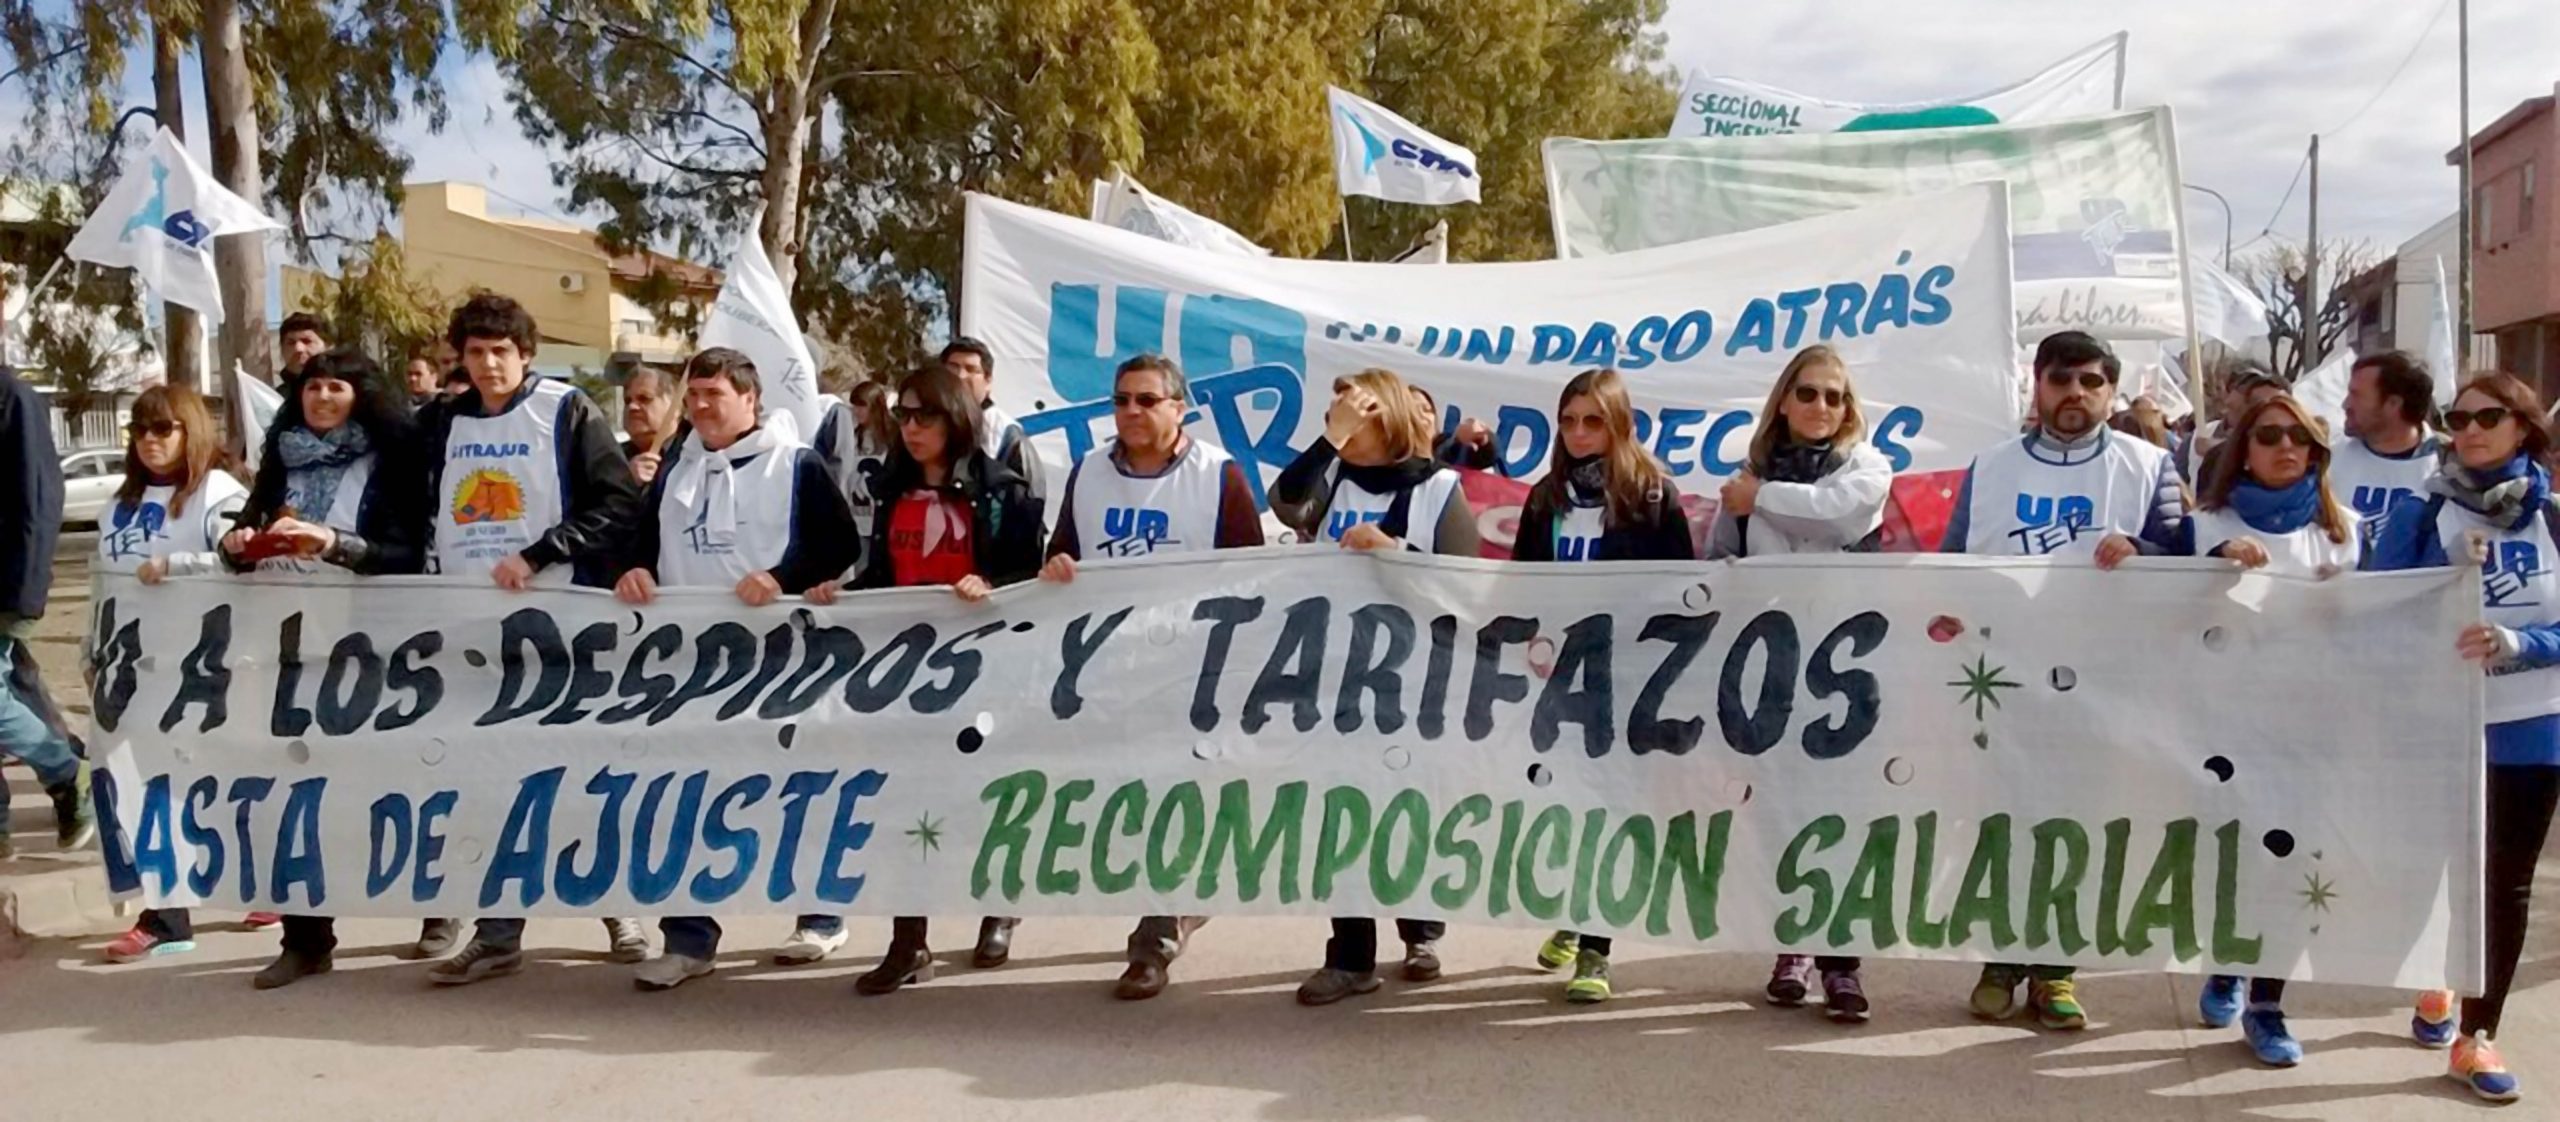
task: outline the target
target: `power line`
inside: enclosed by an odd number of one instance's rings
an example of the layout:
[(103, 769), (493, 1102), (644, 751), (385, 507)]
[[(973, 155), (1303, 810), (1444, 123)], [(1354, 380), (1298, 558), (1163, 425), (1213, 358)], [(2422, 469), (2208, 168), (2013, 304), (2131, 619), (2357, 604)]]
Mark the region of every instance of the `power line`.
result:
[(2413, 40), (2411, 48), (2382, 84), (2362, 106), (2342, 124), (2328, 131), (2328, 135), (2340, 134), (2355, 124), (2376, 105), (2401, 76), (2423, 47), (2437, 24), (2452, 5), (2453, 0), (2443, 0), (2429, 20)]

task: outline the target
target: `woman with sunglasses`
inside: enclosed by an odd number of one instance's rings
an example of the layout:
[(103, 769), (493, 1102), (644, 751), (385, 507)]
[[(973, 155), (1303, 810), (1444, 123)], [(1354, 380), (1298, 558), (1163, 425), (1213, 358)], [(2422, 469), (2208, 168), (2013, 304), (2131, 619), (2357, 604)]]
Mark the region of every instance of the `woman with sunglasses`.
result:
[(2419, 496), (2403, 497), (2390, 508), (2368, 566), (2379, 571), (2478, 563), (2483, 573), (2483, 622), (2464, 628), (2455, 645), (2460, 656), (2481, 663), (2486, 678), (2486, 988), (2480, 997), (2458, 999), (2450, 990), (2421, 994), (2411, 1029), (2421, 1045), (2453, 1048), (2448, 1074), (2485, 1100), (2505, 1103), (2521, 1096), (2518, 1081), (2506, 1070), (2493, 1044), (2524, 944), (2535, 868), (2560, 800), (2560, 563), (2560, 505), (2555, 505), (2547, 462), (2552, 442), (2538, 393), (2511, 374), (2486, 374), (2469, 381), (2445, 415), (2453, 446)]
[[(1879, 538), (1892, 475), (1890, 463), (1866, 440), (1862, 413), (1846, 363), (1829, 346), (1815, 345), (1796, 353), (1782, 372), (1767, 401), (1743, 471), (1724, 484), (1707, 554), (1713, 559), (1825, 552), (1873, 552)], [(1871, 1015), (1856, 956), (1779, 954), (1764, 993), (1773, 1006), (1796, 1009), (1805, 1003), (1815, 972), (1819, 970), (1828, 1018), (1844, 1023), (1865, 1022)]]
[[(900, 432), (873, 494), (880, 504), (854, 586), (860, 589), (947, 585), (964, 604), (985, 601), (996, 588), (1035, 578), (1043, 562), (1042, 500), (1026, 480), (985, 451), (979, 430), (985, 421), (976, 399), (956, 375), (937, 363), (917, 370), (901, 384), (891, 414)], [(869, 997), (894, 993), (905, 985), (930, 980), (934, 971), (927, 917), (897, 917), (883, 961), (855, 981), (856, 991)], [(977, 965), (995, 966), (984, 953), (991, 928), (1008, 933), (996, 945), (1009, 948), (1010, 917), (991, 917), (983, 921)], [(821, 605), (835, 602), (838, 586), (832, 580), (810, 588), (806, 598)]]
[[(200, 395), (183, 386), (163, 385), (144, 390), (131, 406), (124, 480), (109, 511), (100, 519), (98, 570), (133, 574), (149, 585), (173, 575), (199, 575), (220, 572), (216, 546), (249, 496), (246, 488), (221, 468), (221, 430)], [(181, 908), (145, 910), (132, 928), (109, 943), (103, 952), (109, 962), (124, 963), (195, 950), (190, 911)], [(274, 913), (251, 913), (247, 924), (255, 929), (279, 922)]]
[[(2334, 496), (2328, 479), (2333, 452), (2324, 426), (2293, 396), (2280, 393), (2249, 406), (2226, 430), (2236, 435), (2229, 451), (2208, 460), (2193, 524), (2194, 543), (2200, 553), (2284, 575), (2322, 579), (2357, 567), (2361, 542), (2356, 519)], [(2248, 979), (2244, 1012), (2241, 977), (2218, 974), (2208, 979), (2199, 996), (2199, 1015), (2205, 1027), (2224, 1028), (2239, 1020), (2246, 1043), (2259, 1061), (2274, 1068), (2298, 1065), (2304, 1052), (2285, 1021), (2281, 1005), (2285, 982), (2276, 978)]]
[[(1475, 518), (1462, 493), (1457, 473), (1433, 459), (1433, 429), (1418, 399), (1399, 375), (1376, 367), (1336, 380), (1323, 436), (1284, 470), (1271, 493), (1271, 511), (1303, 539), (1355, 550), (1409, 550), (1472, 558), (1481, 552)], [(1324, 1005), (1377, 990), (1377, 920), (1366, 917), (1334, 918), (1323, 964), (1296, 991), (1300, 1004)], [(1447, 928), (1442, 921), (1399, 918), (1395, 923), (1407, 949), (1400, 974), (1411, 983), (1436, 980), (1443, 973), (1435, 945)]]
[[(1557, 438), (1546, 473), (1531, 488), (1519, 515), (1512, 560), (1531, 563), (1618, 560), (1694, 560), (1696, 549), (1678, 491), (1667, 472), (1634, 435), (1634, 407), (1621, 374), (1612, 368), (1593, 368), (1580, 373), (1561, 391), (1555, 422)], [(1575, 969), (1565, 989), (1568, 1003), (1600, 1003), (1612, 996), (1608, 958), (1614, 946), (1610, 937), (1558, 929), (1539, 949), (1534, 960), (1541, 970)]]
[[(341, 571), (363, 575), (420, 573), (432, 500), (427, 484), (428, 464), (402, 388), (363, 353), (344, 347), (309, 359), (268, 432), (257, 475), (239, 526), (219, 543), (225, 560), (235, 569), (291, 576)], [(284, 916), (280, 955), (251, 979), (258, 990), (275, 989), (332, 969), (336, 939), (332, 917)], [(426, 920), (420, 942), (452, 939), (458, 920)]]

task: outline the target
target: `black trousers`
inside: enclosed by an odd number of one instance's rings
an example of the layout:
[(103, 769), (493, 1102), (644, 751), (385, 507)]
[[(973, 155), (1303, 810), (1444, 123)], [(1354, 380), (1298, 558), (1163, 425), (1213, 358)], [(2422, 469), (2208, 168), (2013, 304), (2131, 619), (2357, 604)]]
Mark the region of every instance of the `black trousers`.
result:
[(337, 944), (333, 917), (285, 915), (282, 922), (281, 950), (311, 957), (319, 957), (331, 954)]
[(137, 926), (166, 942), (192, 942), (194, 937), (190, 910), (183, 908), (169, 909), (145, 909), (138, 918)]
[(2485, 994), (2462, 1002), (2461, 1032), (2496, 1033), (2525, 942), (2534, 874), (2560, 801), (2560, 766), (2489, 766), (2487, 777), (2485, 936), (2488, 974)]
[[(1332, 935), (1327, 943), (1325, 964), (1327, 968), (1363, 973), (1375, 971), (1377, 963), (1377, 923), (1373, 918), (1337, 918), (1332, 921)], [(1446, 925), (1443, 921), (1398, 919), (1396, 924), (1400, 939), (1409, 944), (1425, 944), (1438, 941), (1445, 933)]]

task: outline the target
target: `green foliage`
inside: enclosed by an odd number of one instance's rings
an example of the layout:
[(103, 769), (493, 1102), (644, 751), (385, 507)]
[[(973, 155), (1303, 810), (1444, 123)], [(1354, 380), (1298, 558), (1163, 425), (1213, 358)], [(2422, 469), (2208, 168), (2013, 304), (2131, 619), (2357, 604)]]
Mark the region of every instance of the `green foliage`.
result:
[(319, 276), (298, 310), (314, 312), (330, 324), (338, 341), (363, 347), (387, 366), (396, 366), (412, 355), (431, 352), (443, 333), (448, 313), (447, 302), (432, 283), (407, 273), (400, 241), (379, 230), (371, 240), (341, 253), (338, 277)]

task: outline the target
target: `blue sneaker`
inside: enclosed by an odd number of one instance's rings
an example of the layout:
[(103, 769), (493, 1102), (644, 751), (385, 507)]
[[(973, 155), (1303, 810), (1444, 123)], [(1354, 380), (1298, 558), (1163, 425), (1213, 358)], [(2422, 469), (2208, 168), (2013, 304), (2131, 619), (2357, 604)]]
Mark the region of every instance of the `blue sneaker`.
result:
[(2448, 1076), (2463, 1083), (2481, 1100), (2496, 1103), (2512, 1102), (2520, 1098), (2520, 1086), (2515, 1077), (2506, 1070), (2489, 1037), (2482, 1033), (2458, 1039), (2454, 1046)]
[(2281, 1008), (2272, 1004), (2252, 1005), (2242, 1020), (2244, 1036), (2259, 1062), (2271, 1067), (2293, 1067), (2303, 1058), (2303, 1050), (2299, 1042), (2288, 1030)]
[(2211, 975), (2200, 991), (2198, 1002), (2199, 1014), (2203, 1026), (2211, 1028), (2228, 1028), (2240, 1016), (2243, 1004), (2243, 981), (2239, 976)]
[(2433, 1049), (2443, 1049), (2452, 1046), (2458, 1033), (2459, 997), (2450, 990), (2424, 991), (2418, 997), (2411, 1024), (2412, 1038), (2421, 1046)]

